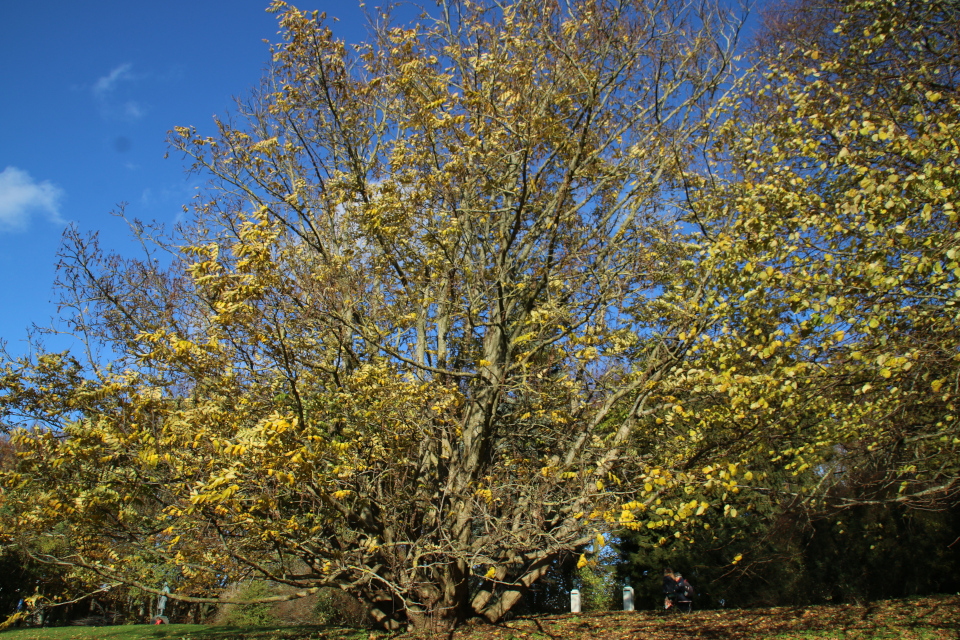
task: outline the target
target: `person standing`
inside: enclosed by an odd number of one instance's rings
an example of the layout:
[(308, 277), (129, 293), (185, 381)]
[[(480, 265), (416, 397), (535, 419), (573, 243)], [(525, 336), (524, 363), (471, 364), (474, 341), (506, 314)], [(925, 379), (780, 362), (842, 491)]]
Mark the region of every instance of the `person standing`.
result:
[(15, 615), (17, 616), (14, 625), (15, 628), (19, 628), (21, 623), (22, 613), (25, 606), (25, 602), (23, 597), (20, 597), (16, 610)]

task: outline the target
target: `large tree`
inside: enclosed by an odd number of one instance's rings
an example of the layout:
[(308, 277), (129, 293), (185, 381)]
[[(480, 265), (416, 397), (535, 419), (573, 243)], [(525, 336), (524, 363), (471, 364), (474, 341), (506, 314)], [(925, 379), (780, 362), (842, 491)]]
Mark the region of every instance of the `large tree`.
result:
[(701, 269), (675, 196), (721, 90), (728, 88), (738, 24), (705, 3), (607, 1), (489, 4), (447, 1), (417, 22), (398, 26), (378, 12), (369, 43), (350, 48), (333, 36), (321, 17), (274, 2), (284, 33), (264, 81), (206, 136), (178, 127), (170, 141), (209, 182), (178, 234), (165, 239), (137, 222), (132, 226), (151, 253), (138, 261), (102, 255), (93, 242), (73, 233), (64, 248), (65, 310), (88, 346), (86, 364), (50, 353), (6, 365), (1, 396), (5, 423), (31, 427), (14, 435), (22, 454), (18, 467), (4, 476), (8, 540), (64, 532), (72, 552), (38, 559), (84, 567), (113, 580), (137, 585), (136, 562), (174, 563), (199, 591), (228, 576), (254, 575), (311, 590), (334, 585), (364, 600), (383, 626), (451, 627), (472, 614), (499, 620), (554, 562), (616, 524), (665, 528), (699, 508), (696, 477), (682, 469), (690, 444), (645, 427), (648, 414), (685, 414), (675, 399), (657, 389), (687, 354), (691, 337), (713, 319), (705, 310), (709, 270)]
[(769, 466), (790, 471), (793, 481), (772, 483), (768, 488), (799, 504), (833, 509), (888, 502), (929, 510), (955, 505), (960, 494), (960, 426), (956, 407), (960, 372), (960, 232), (955, 201), (960, 190), (960, 46), (960, 10), (953, 2), (864, 0), (850, 3), (810, 0), (771, 20), (773, 36), (762, 40), (757, 70), (731, 105), (730, 116), (717, 131), (714, 180), (696, 180), (691, 188), (703, 197), (695, 211), (712, 237), (703, 261), (716, 267), (722, 318), (703, 337), (687, 383), (688, 394), (698, 391), (713, 442), (728, 449), (734, 442), (753, 469)]
[[(955, 562), (955, 535), (933, 533), (950, 524), (960, 502), (960, 425), (956, 409), (960, 378), (960, 228), (956, 206), (960, 185), (960, 46), (960, 7), (954, 2), (801, 0), (768, 9), (754, 53), (756, 63), (714, 133), (710, 173), (689, 172), (690, 222), (705, 230), (701, 267), (714, 270), (710, 290), (716, 322), (708, 323), (668, 390), (685, 408), (685, 415), (665, 415), (664, 435), (699, 440), (682, 465), (704, 471), (728, 510), (749, 511), (747, 522), (708, 516), (667, 550), (647, 531), (625, 533), (625, 548), (640, 571), (677, 561), (717, 580), (704, 591), (736, 589), (726, 602), (795, 604), (837, 597), (892, 597), (949, 587), (920, 563), (892, 551), (890, 540), (922, 539), (934, 564)], [(715, 463), (718, 456), (740, 461), (747, 471)], [(900, 577), (894, 584), (870, 582), (870, 574)], [(756, 486), (742, 492), (747, 472)], [(850, 588), (832, 591), (837, 578)]]

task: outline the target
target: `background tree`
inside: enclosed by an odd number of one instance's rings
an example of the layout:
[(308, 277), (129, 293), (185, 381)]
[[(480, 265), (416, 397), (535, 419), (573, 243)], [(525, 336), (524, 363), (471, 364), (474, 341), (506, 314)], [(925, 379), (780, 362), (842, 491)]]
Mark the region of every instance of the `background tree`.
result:
[(564, 555), (577, 552), (613, 525), (671, 528), (698, 509), (699, 474), (683, 467), (688, 445), (645, 429), (647, 415), (685, 411), (657, 388), (686, 355), (690, 336), (711, 320), (704, 295), (708, 272), (695, 268), (696, 245), (676, 225), (678, 210), (671, 198), (722, 87), (728, 87), (738, 24), (708, 4), (606, 2), (494, 4), (442, 3), (435, 17), (396, 27), (381, 13), (371, 42), (353, 49), (334, 39), (322, 19), (275, 2), (285, 37), (262, 84), (208, 138), (178, 127), (170, 141), (210, 183), (189, 221), (171, 240), (134, 221), (149, 254), (139, 261), (103, 256), (93, 241), (72, 233), (64, 250), (65, 303), (76, 333), (88, 339), (89, 366), (52, 354), (6, 366), (0, 398), (6, 420), (44, 426), (14, 435), (24, 457), (4, 479), (4, 501), (18, 516), (1, 526), (21, 541), (65, 525), (76, 546), (70, 556), (35, 555), (155, 592), (130, 572), (129, 558), (175, 566), (200, 590), (250, 574), (310, 591), (333, 585), (359, 597), (382, 625), (449, 628), (472, 614), (498, 621)]
[(681, 571), (696, 587), (696, 608), (795, 606), (863, 602), (940, 593), (957, 593), (960, 552), (957, 541), (960, 530), (957, 507), (935, 512), (910, 509), (904, 505), (859, 505), (831, 518), (807, 511), (784, 509), (773, 505), (737, 519), (711, 518), (711, 528), (692, 531), (688, 537), (668, 546), (652, 544), (648, 539), (628, 532), (617, 546), (620, 556), (619, 579), (634, 587), (639, 608), (662, 608), (662, 571), (665, 566)]

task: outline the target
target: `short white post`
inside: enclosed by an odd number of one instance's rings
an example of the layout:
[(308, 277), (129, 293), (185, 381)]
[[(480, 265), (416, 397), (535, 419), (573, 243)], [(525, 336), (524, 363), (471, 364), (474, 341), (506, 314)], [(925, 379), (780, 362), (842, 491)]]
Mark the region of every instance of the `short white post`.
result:
[(581, 613), (581, 602), (580, 591), (577, 589), (573, 589), (571, 592), (571, 613)]
[(623, 611), (635, 611), (634, 598), (634, 589), (628, 585), (623, 588)]

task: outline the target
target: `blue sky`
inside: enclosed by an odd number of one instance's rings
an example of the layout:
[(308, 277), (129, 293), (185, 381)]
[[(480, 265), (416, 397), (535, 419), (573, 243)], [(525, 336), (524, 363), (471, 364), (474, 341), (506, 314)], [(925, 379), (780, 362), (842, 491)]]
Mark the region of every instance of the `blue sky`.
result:
[[(21, 353), (30, 323), (47, 324), (56, 313), (54, 283), (57, 251), (65, 224), (75, 223), (84, 231), (98, 231), (105, 248), (129, 250), (129, 236), (123, 222), (109, 215), (123, 201), (129, 216), (172, 224), (201, 182), (187, 178), (181, 158), (172, 153), (165, 161), (167, 131), (181, 125), (212, 133), (212, 117), (231, 108), (232, 98), (256, 84), (270, 55), (264, 40), (278, 41), (276, 16), (265, 11), (268, 0), (165, 0), (161, 2), (35, 0), (31, 2), (4, 2), (0, 24), (0, 92), (0, 285), (0, 335), (12, 353)], [(365, 38), (365, 24), (358, 2), (319, 2), (295, 4), (303, 9), (318, 9), (340, 18), (333, 30), (352, 43)]]
[[(256, 85), (269, 58), (267, 41), (279, 41), (276, 16), (265, 11), (269, 0), (165, 0), (161, 2), (34, 0), (30, 2), (5, 1), (0, 22), (0, 84), (2, 88), (0, 140), (0, 336), (12, 354), (24, 353), (30, 324), (49, 325), (57, 314), (53, 286), (61, 234), (67, 224), (76, 224), (82, 232), (98, 232), (103, 248), (128, 253), (132, 247), (125, 223), (110, 214), (125, 202), (127, 216), (172, 225), (202, 182), (186, 177), (181, 157), (172, 154), (165, 160), (167, 132), (175, 126), (195, 126), (201, 134), (213, 131), (213, 115), (227, 112), (234, 97)], [(340, 19), (332, 25), (336, 34), (349, 42), (364, 41), (367, 31), (359, 1), (315, 0), (314, 4), (293, 3), (305, 10), (317, 9)], [(48, 347), (60, 350), (70, 345), (65, 341), (48, 342)]]

